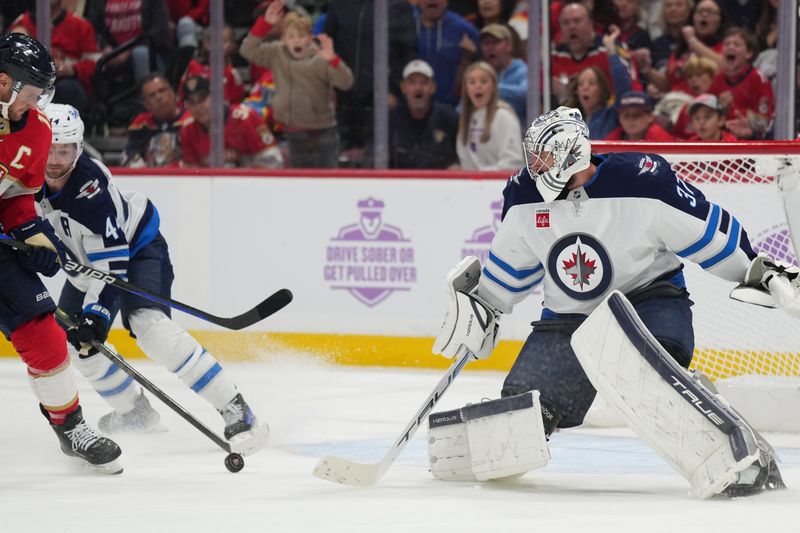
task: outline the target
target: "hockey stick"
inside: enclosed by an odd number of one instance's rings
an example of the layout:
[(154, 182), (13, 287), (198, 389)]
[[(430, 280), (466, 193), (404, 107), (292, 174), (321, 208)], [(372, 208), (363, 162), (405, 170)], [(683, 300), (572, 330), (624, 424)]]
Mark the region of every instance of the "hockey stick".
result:
[(456, 359), (400, 435), (393, 446), (378, 463), (361, 463), (329, 455), (322, 458), (314, 469), (313, 474), (319, 478), (347, 485), (364, 487), (374, 485), (386, 472), (418, 429), (427, 414), (436, 405), (452, 382), (470, 359), (471, 355), (463, 346), (457, 354)]
[[(275, 292), (253, 308), (239, 315), (229, 318), (219, 317), (175, 300), (150, 292), (120, 278), (115, 277), (108, 273), (80, 263), (72, 259), (68, 259), (65, 264), (61, 265), (64, 271), (71, 275), (82, 274), (148, 300), (168, 306), (211, 323), (233, 330), (240, 330), (256, 323), (280, 310), (291, 302), (293, 298), (291, 291), (284, 288)], [(31, 251), (35, 246), (10, 238), (6, 235), (0, 234), (0, 243), (21, 251)]]
[[(105, 344), (92, 340), (89, 344), (132, 378), (144, 388), (202, 433), (228, 454), (225, 461), (226, 466), (232, 471), (239, 471), (244, 465), (243, 459), (237, 452), (231, 449), (231, 444), (206, 426), (159, 388), (136, 370), (118, 354), (108, 348)], [(55, 315), (58, 322), (68, 330), (77, 328), (76, 324), (68, 314), (61, 309), (57, 309)], [(229, 466), (229, 462), (233, 465), (234, 470)]]

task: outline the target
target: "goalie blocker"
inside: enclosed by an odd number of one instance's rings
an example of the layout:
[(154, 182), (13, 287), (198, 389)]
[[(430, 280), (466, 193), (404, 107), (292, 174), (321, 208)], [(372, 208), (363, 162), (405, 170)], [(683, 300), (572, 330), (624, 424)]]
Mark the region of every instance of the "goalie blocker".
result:
[(701, 499), (722, 493), (731, 496), (742, 496), (765, 490), (785, 488), (776, 464), (777, 458), (773, 449), (726, 401), (707, 387), (696, 373), (690, 373), (678, 365), (646, 328), (627, 299), (619, 291), (615, 291), (595, 309), (573, 335), (571, 345), (587, 376), (600, 395), (625, 418), (628, 425), (652, 448), (689, 481), (693, 493)]

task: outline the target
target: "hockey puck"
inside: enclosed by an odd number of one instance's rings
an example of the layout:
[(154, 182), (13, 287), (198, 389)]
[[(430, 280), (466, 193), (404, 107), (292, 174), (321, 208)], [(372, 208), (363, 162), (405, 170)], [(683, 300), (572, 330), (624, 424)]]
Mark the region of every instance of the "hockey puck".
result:
[(244, 466), (244, 461), (241, 455), (237, 453), (231, 453), (226, 456), (224, 463), (227, 470), (232, 473), (236, 473), (241, 471)]

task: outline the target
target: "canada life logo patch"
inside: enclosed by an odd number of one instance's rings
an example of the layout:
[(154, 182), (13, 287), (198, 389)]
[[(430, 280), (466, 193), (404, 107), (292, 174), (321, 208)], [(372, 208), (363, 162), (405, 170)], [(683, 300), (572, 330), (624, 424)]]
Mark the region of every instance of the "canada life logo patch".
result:
[(549, 209), (537, 209), (535, 215), (535, 228), (550, 228), (550, 214)]
[(613, 269), (607, 252), (600, 242), (590, 235), (578, 233), (565, 236), (554, 244), (548, 257), (548, 273), (559, 288), (571, 298), (583, 301), (591, 300), (602, 296), (610, 286), (613, 276)]

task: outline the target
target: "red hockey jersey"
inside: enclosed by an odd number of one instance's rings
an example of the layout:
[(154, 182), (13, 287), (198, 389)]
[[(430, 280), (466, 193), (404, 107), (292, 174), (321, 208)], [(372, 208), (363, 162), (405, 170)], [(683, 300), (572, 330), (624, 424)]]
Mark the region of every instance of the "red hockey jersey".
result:
[(0, 118), (0, 221), (3, 231), (7, 232), (21, 224), (36, 217), (34, 194), (40, 190), (44, 182), (45, 170), (52, 138), (50, 122), (43, 112), (31, 109), (20, 121), (10, 121)]

